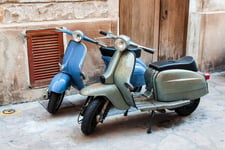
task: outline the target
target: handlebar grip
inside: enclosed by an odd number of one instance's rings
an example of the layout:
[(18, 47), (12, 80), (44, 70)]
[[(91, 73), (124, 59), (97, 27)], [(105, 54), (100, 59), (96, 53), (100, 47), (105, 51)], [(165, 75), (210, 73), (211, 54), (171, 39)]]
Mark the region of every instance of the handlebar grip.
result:
[(143, 48), (143, 50), (149, 53), (154, 54), (154, 50), (149, 48)]
[(101, 31), (99, 33), (105, 36), (107, 35), (107, 32)]

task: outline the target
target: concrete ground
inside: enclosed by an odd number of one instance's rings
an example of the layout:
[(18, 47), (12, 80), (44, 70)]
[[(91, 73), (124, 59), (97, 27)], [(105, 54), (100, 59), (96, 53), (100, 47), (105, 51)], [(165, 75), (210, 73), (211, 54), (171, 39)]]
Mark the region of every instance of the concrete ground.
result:
[[(188, 117), (182, 117), (178, 116), (173, 112), (169, 112), (165, 114), (157, 113), (153, 121), (152, 134), (145, 134), (148, 127), (149, 115), (148, 113), (140, 113), (136, 111), (131, 112), (128, 117), (123, 117), (123, 115), (115, 110), (111, 112), (103, 124), (98, 125), (93, 135), (89, 136), (84, 136), (80, 129), (80, 124), (77, 123), (77, 118), (79, 113), (80, 105), (83, 101), (84, 97), (78, 96), (70, 96), (66, 97), (62, 106), (63, 106), (56, 115), (49, 114), (45, 108), (48, 101), (39, 101), (14, 105), (0, 106), (0, 150), (46, 150), (50, 149), (59, 150), (69, 149), (84, 150), (88, 149), (101, 150), (133, 150), (137, 149), (146, 150), (203, 150), (225, 150), (225, 75), (222, 73), (213, 73), (209, 84), (209, 94), (203, 97), (197, 110)], [(12, 114), (4, 114), (3, 111), (8, 109), (15, 109), (16, 111)]]

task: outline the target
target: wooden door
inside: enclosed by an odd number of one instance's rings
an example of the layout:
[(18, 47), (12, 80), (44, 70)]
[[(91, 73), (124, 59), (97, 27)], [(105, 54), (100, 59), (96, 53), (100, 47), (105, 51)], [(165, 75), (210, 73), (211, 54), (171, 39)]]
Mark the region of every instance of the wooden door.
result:
[[(154, 48), (154, 42), (156, 37), (154, 36), (156, 35), (155, 30), (158, 26), (155, 21), (155, 14), (156, 16), (155, 7), (155, 1), (157, 0), (120, 0), (120, 34), (124, 34), (130, 36), (133, 41), (148, 47)], [(151, 58), (152, 58), (152, 55), (148, 55), (144, 53), (143, 52), (142, 57), (144, 61), (149, 63)]]
[[(120, 34), (125, 34), (131, 37), (133, 41), (137, 42), (145, 46), (150, 47), (156, 49), (156, 53), (154, 58), (160, 60), (170, 59), (174, 59), (179, 58), (185, 55), (186, 47), (187, 24), (188, 20), (188, 14), (189, 0), (120, 0)], [(149, 58), (148, 56), (144, 56), (144, 61), (148, 62)]]
[(160, 3), (160, 10), (159, 31), (159, 39), (158, 56), (159, 60), (172, 59), (176, 59), (186, 55), (186, 48), (187, 30), (188, 16), (189, 0), (161, 0)]

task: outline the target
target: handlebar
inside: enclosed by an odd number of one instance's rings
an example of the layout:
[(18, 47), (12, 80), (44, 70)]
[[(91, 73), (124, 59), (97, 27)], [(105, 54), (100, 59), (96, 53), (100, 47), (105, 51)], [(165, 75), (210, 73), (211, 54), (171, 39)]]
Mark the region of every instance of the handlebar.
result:
[(130, 38), (129, 37), (124, 35), (120, 36), (113, 35), (111, 32), (107, 32), (109, 33), (102, 31), (99, 32), (99, 33), (107, 37), (102, 37), (104, 38), (110, 38), (115, 39), (121, 37), (126, 37), (126, 39), (129, 39), (129, 41), (126, 42), (130, 43), (128, 45), (128, 47), (131, 46), (138, 48), (140, 48), (149, 53), (154, 54), (154, 49), (148, 48), (140, 45), (131, 41), (130, 42)]
[(154, 50), (152, 49), (148, 49), (150, 48), (146, 49), (142, 49), (145, 51), (149, 53), (154, 54)]
[[(85, 40), (86, 41), (100, 46), (107, 47), (104, 43), (100, 42), (97, 41), (93, 39), (88, 37), (89, 36), (84, 35), (82, 31), (79, 32), (82, 32), (82, 40)], [(145, 47), (131, 41), (129, 41), (129, 45), (127, 46), (132, 46), (143, 49), (145, 51), (152, 54), (154, 53), (154, 50), (150, 48)], [(108, 38), (115, 39), (120, 37), (121, 36), (117, 36), (113, 34), (110, 32), (107, 33), (107, 32), (102, 31), (98, 32), (106, 37), (102, 37), (104, 38)], [(67, 29), (65, 29), (57, 28), (58, 33), (59, 32), (61, 32), (71, 35), (73, 35), (74, 32), (77, 32), (75, 31), (71, 31)], [(129, 37), (125, 36), (126, 37), (128, 38), (126, 39), (130, 39)]]
[(105, 36), (106, 37), (102, 37), (96, 39), (115, 39), (119, 36), (117, 36), (110, 32), (99, 31), (99, 33)]
[(149, 48), (141, 46), (138, 47), (149, 53), (154, 54), (154, 49)]
[(99, 33), (105, 36), (107, 36), (107, 32), (101, 31)]
[(71, 31), (66, 29), (56, 28), (56, 32), (61, 32), (71, 35), (74, 33)]
[[(104, 43), (100, 42), (97, 41), (85, 35), (84, 34), (82, 31), (78, 31), (81, 32), (82, 34), (82, 40), (84, 40), (91, 43), (101, 46), (106, 47), (106, 45)], [(79, 30), (71, 31), (67, 29), (65, 29), (57, 28), (56, 31), (58, 32), (62, 32), (68, 34), (72, 36), (74, 32), (75, 32)]]

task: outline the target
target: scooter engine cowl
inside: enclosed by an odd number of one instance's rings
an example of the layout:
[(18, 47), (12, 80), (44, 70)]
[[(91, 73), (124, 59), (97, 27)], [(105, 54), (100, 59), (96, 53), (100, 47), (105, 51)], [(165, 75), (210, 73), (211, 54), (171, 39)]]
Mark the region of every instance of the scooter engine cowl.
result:
[(186, 100), (191, 100), (199, 98), (202, 96), (206, 95), (208, 92), (208, 86), (205, 78), (200, 72), (196, 72), (187, 70), (179, 69), (173, 69), (171, 70), (167, 70), (159, 72), (158, 71), (155, 75), (152, 73), (155, 76), (152, 78), (153, 88), (154, 94), (156, 99), (160, 101), (167, 101)]

